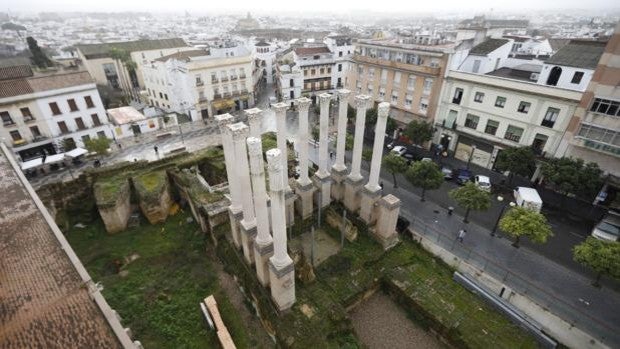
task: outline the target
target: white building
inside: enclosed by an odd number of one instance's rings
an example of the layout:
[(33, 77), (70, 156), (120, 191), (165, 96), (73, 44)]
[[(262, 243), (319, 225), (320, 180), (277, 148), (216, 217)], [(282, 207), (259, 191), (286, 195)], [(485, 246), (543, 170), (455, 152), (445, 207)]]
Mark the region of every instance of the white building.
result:
[(254, 44), (254, 54), (258, 61), (258, 66), (262, 73), (262, 82), (269, 84), (273, 84), (275, 79), (276, 71), (276, 56), (277, 46), (274, 44), (263, 41), (265, 40), (261, 40)]
[(158, 58), (143, 68), (147, 98), (150, 105), (160, 108), (168, 112), (176, 112), (190, 115), (192, 120), (205, 119), (222, 113), (247, 109), (254, 105), (254, 84), (252, 80), (253, 60), (248, 49), (242, 46), (211, 48), (207, 50), (189, 50)]
[(133, 107), (127, 106), (106, 110), (113, 127), (115, 136), (118, 139), (134, 136), (155, 131), (160, 129), (160, 123), (157, 117), (148, 118)]
[(301, 69), (295, 65), (289, 65), (283, 64), (277, 66), (276, 78), (277, 80), (277, 89), (279, 92), (281, 100), (286, 101), (291, 101), (302, 96), (301, 95), (303, 86), (303, 77)]
[(88, 139), (99, 137), (113, 138), (103, 104), (98, 93), (95, 83), (87, 71), (61, 68), (44, 72), (34, 71), (28, 64), (14, 65), (0, 64), (0, 114), (3, 124), (0, 128), (0, 139), (8, 145), (13, 147), (15, 153), (25, 160), (45, 154), (55, 154), (62, 151), (65, 145), (75, 145), (84, 148), (84, 142)]
[(354, 51), (354, 47), (352, 44), (351, 38), (343, 35), (333, 35), (325, 38), (324, 42), (332, 53), (334, 60), (334, 66), (332, 70), (332, 85), (336, 87), (337, 89), (342, 88), (346, 85), (346, 80), (350, 65), (350, 60)]

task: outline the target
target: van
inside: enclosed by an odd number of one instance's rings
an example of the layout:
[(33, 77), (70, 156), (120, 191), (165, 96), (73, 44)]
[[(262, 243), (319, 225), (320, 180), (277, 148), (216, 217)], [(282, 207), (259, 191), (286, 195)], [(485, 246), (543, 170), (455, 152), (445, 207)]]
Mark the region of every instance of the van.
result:
[(270, 97), (269, 98), (269, 105), (272, 106), (277, 103), (277, 101), (276, 97), (272, 97), (274, 96)]
[(603, 219), (596, 225), (592, 231), (592, 236), (598, 239), (608, 241), (620, 241), (620, 213), (610, 212), (605, 215)]
[(536, 189), (527, 187), (518, 187), (514, 189), (513, 193), (517, 205), (523, 207), (531, 209), (535, 211), (540, 212), (542, 208), (543, 203)]

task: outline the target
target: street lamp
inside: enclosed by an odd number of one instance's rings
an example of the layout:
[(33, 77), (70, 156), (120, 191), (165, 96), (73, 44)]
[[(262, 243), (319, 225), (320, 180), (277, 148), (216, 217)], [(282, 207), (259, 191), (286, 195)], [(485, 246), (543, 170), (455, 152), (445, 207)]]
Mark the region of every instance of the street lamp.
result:
[[(507, 206), (513, 207), (517, 205), (514, 202), (510, 201), (510, 202), (503, 204), (499, 215), (497, 219), (493, 229), (490, 235), (492, 236), (496, 236), (496, 232), (501, 218), (502, 217)], [(498, 202), (503, 202), (504, 198), (500, 194), (497, 198)]]

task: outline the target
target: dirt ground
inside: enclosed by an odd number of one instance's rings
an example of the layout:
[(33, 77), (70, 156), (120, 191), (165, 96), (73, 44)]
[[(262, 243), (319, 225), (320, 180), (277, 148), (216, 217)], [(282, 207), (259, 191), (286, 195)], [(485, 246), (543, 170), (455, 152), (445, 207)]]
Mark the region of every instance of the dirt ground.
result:
[(381, 292), (377, 292), (372, 296), (363, 302), (354, 309), (350, 314), (355, 331), (362, 342), (370, 349), (397, 349), (402, 348), (431, 349), (445, 348), (428, 333), (418, 326), (407, 317), (405, 312), (385, 294)]

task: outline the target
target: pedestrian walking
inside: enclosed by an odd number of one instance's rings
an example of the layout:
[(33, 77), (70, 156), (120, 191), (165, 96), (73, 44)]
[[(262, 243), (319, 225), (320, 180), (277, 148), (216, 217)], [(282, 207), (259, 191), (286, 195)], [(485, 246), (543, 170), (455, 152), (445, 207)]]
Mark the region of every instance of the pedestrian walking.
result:
[(464, 238), (466, 235), (466, 231), (465, 229), (461, 229), (458, 233), (457, 240), (462, 243), (463, 243)]
[(153, 148), (156, 154), (158, 154), (158, 147), (157, 146), (153, 146), (155, 147)]
[(121, 143), (117, 143), (118, 148), (121, 149), (122, 149), (122, 147)]

